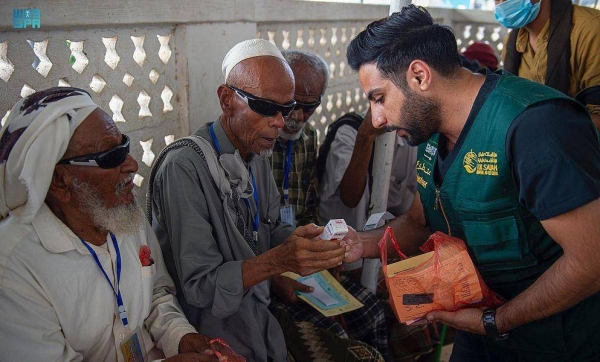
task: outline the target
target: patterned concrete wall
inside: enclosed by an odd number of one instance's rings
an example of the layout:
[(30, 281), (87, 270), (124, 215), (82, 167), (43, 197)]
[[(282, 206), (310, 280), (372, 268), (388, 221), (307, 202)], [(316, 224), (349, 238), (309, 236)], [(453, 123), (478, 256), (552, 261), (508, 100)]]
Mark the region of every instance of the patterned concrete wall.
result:
[(4, 34), (9, 40), (4, 40), (0, 49), (0, 76), (7, 87), (1, 93), (0, 111), (3, 119), (8, 116), (9, 108), (18, 98), (54, 86), (72, 86), (82, 88), (89, 92), (100, 107), (109, 113), (122, 131), (130, 135), (132, 139), (132, 153), (141, 165), (135, 179), (136, 185), (141, 186), (155, 156), (153, 151), (158, 151), (179, 134), (178, 104), (173, 96), (178, 92), (172, 47), (174, 27), (150, 27), (131, 29), (94, 29), (70, 31), (20, 31)]

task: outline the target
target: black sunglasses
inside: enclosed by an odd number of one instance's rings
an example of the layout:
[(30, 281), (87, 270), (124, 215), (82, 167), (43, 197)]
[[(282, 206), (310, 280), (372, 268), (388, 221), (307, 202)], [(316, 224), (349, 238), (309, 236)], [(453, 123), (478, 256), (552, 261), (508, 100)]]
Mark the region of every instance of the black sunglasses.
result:
[(279, 104), (269, 100), (255, 96), (249, 93), (232, 86), (228, 85), (227, 86), (242, 98), (252, 111), (264, 116), (270, 117), (275, 116), (280, 112), (284, 118), (288, 118), (294, 109), (296, 102), (292, 101), (286, 104)]
[(129, 137), (124, 134), (122, 136), (122, 143), (118, 146), (103, 152), (85, 155), (70, 158), (59, 161), (57, 164), (66, 164), (82, 166), (93, 166), (105, 169), (115, 168), (125, 162), (129, 153), (130, 140)]
[(321, 100), (319, 98), (319, 101), (312, 103), (304, 103), (297, 101), (296, 102), (295, 109), (301, 109), (305, 113), (311, 113), (315, 111), (320, 105), (321, 104)]

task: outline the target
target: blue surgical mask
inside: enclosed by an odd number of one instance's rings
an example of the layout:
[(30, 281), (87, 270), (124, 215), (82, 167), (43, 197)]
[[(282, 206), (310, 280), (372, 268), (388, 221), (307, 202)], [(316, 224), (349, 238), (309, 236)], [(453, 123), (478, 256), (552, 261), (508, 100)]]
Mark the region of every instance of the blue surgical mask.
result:
[(538, 16), (540, 9), (540, 1), (533, 5), (530, 0), (506, 0), (506, 1), (495, 6), (495, 18), (500, 24), (508, 28), (514, 29), (521, 28), (534, 20)]

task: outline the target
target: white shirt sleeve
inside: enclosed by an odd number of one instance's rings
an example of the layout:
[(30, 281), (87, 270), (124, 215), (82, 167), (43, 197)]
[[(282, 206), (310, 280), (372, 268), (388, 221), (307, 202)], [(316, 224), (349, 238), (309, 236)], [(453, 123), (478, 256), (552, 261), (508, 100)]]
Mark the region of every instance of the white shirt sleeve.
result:
[[(157, 347), (163, 350), (166, 357), (169, 357), (178, 354), (180, 340), (185, 334), (192, 333), (196, 333), (194, 327), (189, 324), (178, 304), (175, 297), (175, 288), (172, 280), (167, 271), (162, 257), (162, 253), (153, 253), (153, 257), (157, 266), (154, 278), (154, 287), (150, 314), (145, 320), (144, 325), (157, 343)], [(149, 224), (146, 224), (148, 239), (147, 238), (148, 246), (153, 250), (160, 250), (159, 244)]]

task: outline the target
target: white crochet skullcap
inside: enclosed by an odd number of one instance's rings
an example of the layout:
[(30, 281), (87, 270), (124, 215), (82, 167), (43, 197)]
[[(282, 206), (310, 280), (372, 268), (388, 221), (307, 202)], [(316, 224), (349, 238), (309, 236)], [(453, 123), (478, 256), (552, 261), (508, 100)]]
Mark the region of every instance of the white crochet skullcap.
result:
[(222, 71), (226, 82), (230, 72), (233, 68), (236, 65), (242, 61), (253, 57), (264, 56), (271, 56), (279, 58), (285, 61), (284, 57), (279, 49), (269, 41), (262, 39), (249, 39), (241, 42), (235, 45), (226, 55), (222, 64)]

